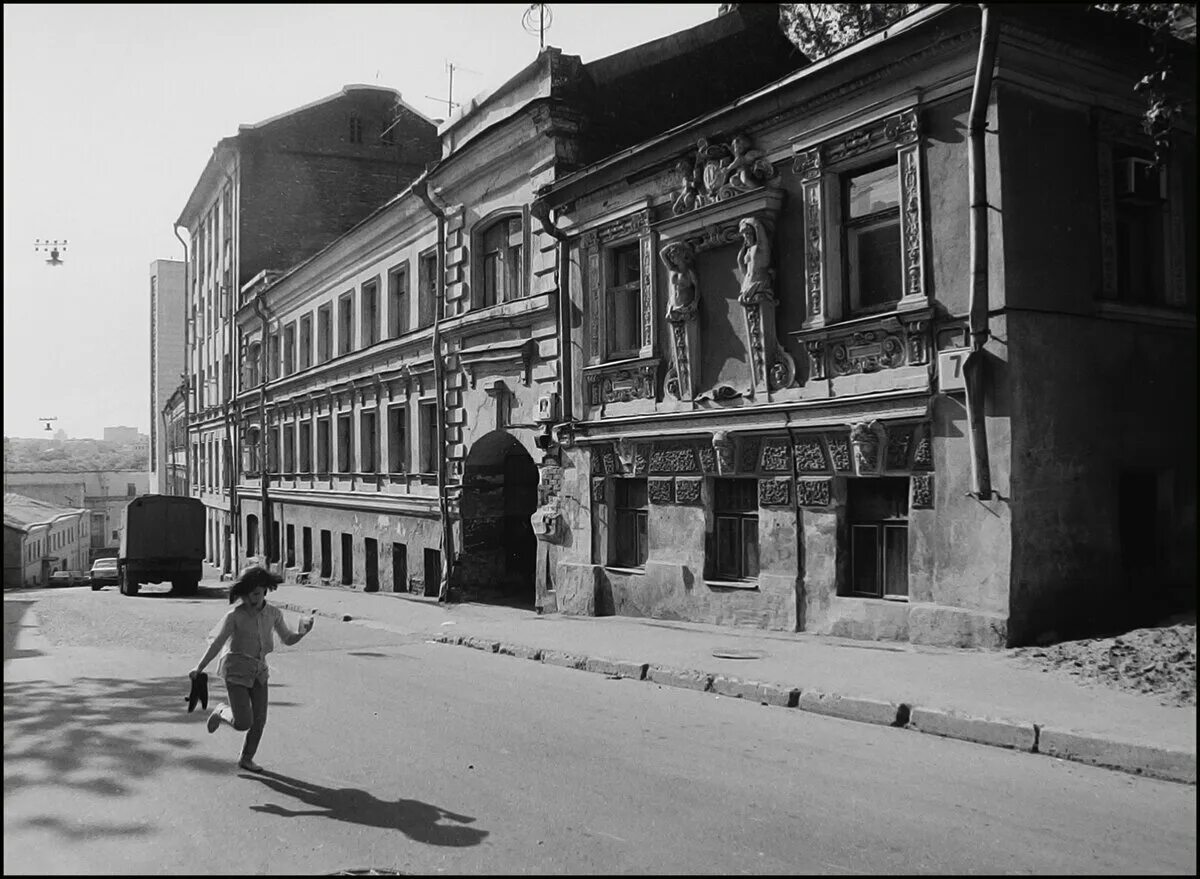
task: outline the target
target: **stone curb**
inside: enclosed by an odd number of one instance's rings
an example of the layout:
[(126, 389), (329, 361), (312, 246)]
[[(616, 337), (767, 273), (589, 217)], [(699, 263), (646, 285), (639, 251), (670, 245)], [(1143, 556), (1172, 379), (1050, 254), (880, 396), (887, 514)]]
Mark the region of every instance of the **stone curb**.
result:
[[(1196, 785), (1196, 754), (1188, 752), (1153, 747), (1066, 731), (1029, 722), (975, 717), (952, 711), (802, 689), (798, 687), (745, 680), (722, 674), (637, 662), (595, 657), (440, 631), (428, 640), (533, 660), (557, 666), (693, 690), (806, 711), (847, 720), (890, 726), (984, 745), (1033, 753), (1190, 785)], [(316, 610), (285, 602), (275, 603), (282, 608), (351, 622), (351, 615)]]
[(909, 719), (909, 728), (921, 732), (998, 747), (1033, 752), (1038, 750), (1038, 730), (1035, 724), (972, 717), (954, 712), (918, 707), (912, 707)]
[(1113, 768), (1162, 779), (1196, 784), (1196, 755), (1126, 742), (1115, 741), (1049, 727), (1040, 727), (1036, 752), (1060, 758), (1108, 768)]

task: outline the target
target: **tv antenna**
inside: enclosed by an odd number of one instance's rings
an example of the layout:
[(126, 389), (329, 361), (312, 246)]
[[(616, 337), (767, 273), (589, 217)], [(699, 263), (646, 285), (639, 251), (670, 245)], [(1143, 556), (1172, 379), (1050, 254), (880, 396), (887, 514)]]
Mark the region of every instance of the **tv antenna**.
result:
[(460, 107), (461, 103), (453, 101), (453, 82), (455, 70), (480, 75), (478, 71), (456, 65), (453, 61), (446, 60), (446, 67), (449, 76), (448, 95), (446, 99), (437, 98), (432, 96), (426, 96), (427, 99), (446, 104), (447, 106), (447, 117), (452, 113), (454, 109)]
[(53, 429), (51, 423), (57, 421), (59, 417), (56, 416), (52, 417), (39, 417), (38, 420), (45, 423), (45, 431), (52, 431)]
[(60, 257), (60, 252), (65, 252), (67, 245), (67, 240), (49, 240), (35, 239), (34, 243), (35, 251), (49, 252), (50, 256), (46, 261), (46, 265), (55, 266), (63, 265), (63, 261)]
[(522, 21), (523, 28), (532, 35), (536, 33), (539, 37), (540, 50), (545, 48), (544, 38), (545, 32), (552, 24), (552, 12), (548, 3), (533, 3), (524, 13)]

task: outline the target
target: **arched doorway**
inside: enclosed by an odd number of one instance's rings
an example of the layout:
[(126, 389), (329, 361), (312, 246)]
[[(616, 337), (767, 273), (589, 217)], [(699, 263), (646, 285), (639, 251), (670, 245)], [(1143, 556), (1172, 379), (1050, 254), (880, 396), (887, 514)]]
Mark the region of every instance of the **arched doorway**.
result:
[(530, 520), (537, 506), (538, 469), (528, 451), (507, 432), (500, 430), (485, 435), (474, 444), (464, 464), (461, 510), (462, 520), (462, 551), (455, 570), (455, 583), (469, 599), (533, 607), (535, 598), (534, 579), (537, 547)]

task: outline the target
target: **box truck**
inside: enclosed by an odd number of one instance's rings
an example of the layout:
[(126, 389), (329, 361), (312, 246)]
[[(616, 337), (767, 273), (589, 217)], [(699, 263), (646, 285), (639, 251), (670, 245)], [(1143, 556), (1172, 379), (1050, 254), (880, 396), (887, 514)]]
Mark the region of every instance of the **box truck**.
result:
[(136, 497), (128, 503), (122, 514), (122, 527), (118, 560), (119, 588), (123, 595), (137, 595), (141, 584), (170, 582), (174, 593), (185, 595), (195, 594), (202, 576), (202, 565), (205, 554), (205, 507), (199, 499), (183, 496), (149, 494)]

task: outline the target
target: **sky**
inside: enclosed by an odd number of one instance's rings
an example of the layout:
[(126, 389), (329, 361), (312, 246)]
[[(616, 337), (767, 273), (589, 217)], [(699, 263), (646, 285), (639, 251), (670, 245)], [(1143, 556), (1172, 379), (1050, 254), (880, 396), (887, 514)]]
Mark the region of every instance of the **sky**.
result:
[[(448, 81), (447, 62), (454, 63), (454, 99), (459, 102), (500, 85), (535, 58), (539, 39), (521, 26), (528, 4), (101, 4), (5, 4), (3, 12), (4, 118), (4, 436), (37, 437), (46, 417), (72, 437), (102, 437), (105, 426), (134, 426), (149, 433), (149, 274), (152, 261), (185, 257), (172, 228), (217, 142), (245, 123), (255, 123), (336, 93), (347, 83), (376, 84), (397, 89), (407, 103), (433, 119), (445, 116)], [(556, 3), (551, 8), (545, 43), (588, 62), (714, 18), (719, 4), (606, 4)], [(39, 239), (67, 240), (62, 266), (48, 266), (33, 242)]]

